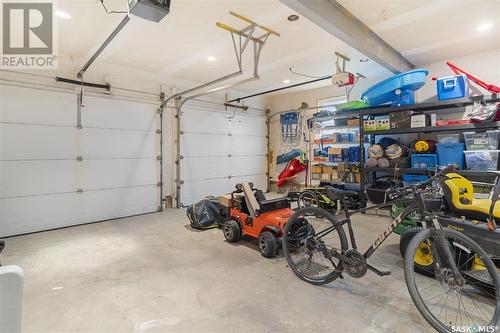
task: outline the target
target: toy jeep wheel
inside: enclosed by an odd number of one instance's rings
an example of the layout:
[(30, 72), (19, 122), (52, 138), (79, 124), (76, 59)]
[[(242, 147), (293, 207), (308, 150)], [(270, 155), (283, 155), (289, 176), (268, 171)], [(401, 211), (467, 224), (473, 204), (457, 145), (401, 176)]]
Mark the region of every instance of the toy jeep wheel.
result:
[(268, 231), (264, 231), (259, 235), (258, 242), (259, 248), (261, 252), (264, 257), (269, 258), (273, 257), (277, 254), (279, 245), (278, 240), (278, 238), (272, 232)]
[[(428, 241), (419, 244), (414, 259), (414, 270), (419, 273), (428, 276), (433, 277), (435, 265), (431, 247)], [(410, 228), (401, 235), (400, 242), (399, 246), (402, 257), (404, 257), (407, 248), (410, 242), (414, 236), (424, 229), (418, 227), (416, 228)]]
[(231, 220), (229, 220), (223, 224), (223, 232), (225, 239), (229, 242), (236, 242), (240, 240), (242, 236), (242, 232), (240, 226), (237, 221)]

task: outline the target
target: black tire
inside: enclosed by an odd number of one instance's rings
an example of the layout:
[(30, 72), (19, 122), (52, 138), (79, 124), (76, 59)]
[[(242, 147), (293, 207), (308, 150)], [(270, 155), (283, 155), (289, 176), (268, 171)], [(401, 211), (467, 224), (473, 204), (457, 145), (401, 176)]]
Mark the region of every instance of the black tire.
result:
[[(418, 310), (430, 325), (439, 332), (445, 333), (454, 332), (450, 326), (463, 326), (462, 319), (461, 304), (464, 310), (466, 325), (468, 320), (476, 317), (473, 308), (478, 309), (481, 305), (481, 312), (485, 318), (485, 322), (479, 322), (474, 318), (470, 326), (498, 326), (500, 323), (500, 277), (493, 262), (482, 248), (470, 238), (459, 232), (448, 229), (441, 230), (444, 234), (450, 244), (454, 243), (468, 249), (482, 260), (486, 269), (485, 274), (489, 274), (496, 294), (490, 296), (475, 292), (474, 284), (466, 281), (466, 285), (471, 284), (472, 288), (467, 290), (461, 286), (453, 288), (445, 282), (428, 278), (415, 273), (413, 260), (419, 244), (432, 238), (431, 229), (425, 229), (413, 237), (407, 248), (405, 255), (404, 268), (405, 279), (408, 290), (413, 301)], [(434, 299), (438, 296), (442, 299), (446, 297), (442, 308), (436, 304), (431, 304), (430, 308), (427, 306), (423, 297), (424, 292), (431, 293), (427, 301)], [(439, 294), (432, 296), (430, 287), (422, 288), (420, 293), (418, 285), (423, 285), (426, 283), (432, 284), (431, 288), (437, 288), (444, 287), (445, 293)], [(457, 318), (454, 324), (450, 321), (455, 317), (452, 313), (448, 318), (448, 310), (456, 310), (458, 306), (460, 313), (460, 324)], [(443, 309), (447, 304), (445, 323), (440, 319), (443, 314)], [(465, 306), (466, 300), (472, 299), (471, 306)], [(431, 313), (431, 309), (440, 310), (439, 314)], [(452, 306), (455, 297), (456, 295), (458, 305)], [(466, 309), (472, 309), (473, 312), (467, 316)], [(474, 296), (477, 302), (472, 298), (466, 298), (469, 296)], [(481, 321), (483, 316), (478, 312)], [(447, 303), (449, 297), (451, 303)], [(460, 268), (460, 272), (464, 271)]]
[[(311, 206), (298, 211), (292, 215), (285, 226), (282, 244), (284, 256), (287, 259), (288, 265), (296, 276), (304, 281), (314, 285), (323, 285), (331, 282), (338, 278), (343, 270), (341, 261), (333, 265), (332, 261), (323, 261), (320, 265), (326, 266), (325, 262), (333, 267), (328, 267), (325, 275), (316, 277), (306, 274), (292, 256), (301, 252), (299, 244), (306, 238), (311, 238), (318, 232), (325, 230), (324, 228), (316, 228), (309, 222), (313, 219), (320, 217), (321, 221), (325, 221), (325, 226), (331, 225), (327, 228), (333, 227), (331, 234), (338, 236), (337, 250), (344, 252), (348, 249), (348, 242), (344, 231), (335, 217), (335, 216), (323, 209)], [(303, 237), (298, 241), (297, 237)]]
[(264, 257), (269, 258), (276, 256), (279, 247), (279, 243), (278, 239), (275, 234), (269, 231), (264, 231), (259, 235), (258, 239), (258, 243), (260, 251)]
[[(428, 261), (429, 264), (425, 264), (425, 260), (422, 260), (422, 256), (429, 255), (429, 253), (424, 253), (429, 248), (424, 244), (420, 244), (419, 253), (417, 253), (414, 259), (414, 270), (419, 273), (425, 275), (433, 277), (435, 264), (433, 261)], [(420, 227), (414, 227), (406, 230), (401, 236), (399, 246), (401, 255), (404, 259), (407, 248), (414, 236), (424, 229)], [(430, 259), (432, 259), (432, 251), (430, 253)]]
[(318, 209), (320, 204), (319, 197), (314, 192), (306, 190), (300, 193), (297, 200), (297, 204), (299, 209), (303, 209), (309, 207), (318, 207)]
[(240, 240), (242, 236), (242, 232), (239, 223), (233, 220), (229, 220), (224, 223), (224, 224), (222, 228), (225, 239), (229, 242), (236, 242)]

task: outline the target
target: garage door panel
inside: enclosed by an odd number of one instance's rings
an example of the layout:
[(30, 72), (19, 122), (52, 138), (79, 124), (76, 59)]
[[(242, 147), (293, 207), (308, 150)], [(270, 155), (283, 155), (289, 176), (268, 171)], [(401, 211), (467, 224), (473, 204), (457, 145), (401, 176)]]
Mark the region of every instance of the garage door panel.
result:
[(182, 197), (182, 204), (186, 206), (196, 202), (208, 196), (215, 196), (227, 193), (231, 191), (227, 177), (226, 179), (221, 179), (201, 180), (190, 182), (185, 182), (182, 187), (181, 193)]
[(78, 188), (77, 177), (77, 160), (60, 160), (58, 161), (0, 161), (0, 198), (4, 198), (17, 196), (40, 195), (51, 193), (73, 192)]
[(181, 142), (181, 150), (183, 156), (227, 156), (229, 153), (229, 136), (219, 135), (190, 134), (189, 134), (184, 134), (186, 135), (182, 135)]
[(229, 134), (229, 123), (226, 115), (219, 112), (210, 111), (203, 111), (199, 109), (188, 109), (183, 112), (182, 121), (182, 128), (185, 132), (194, 133), (208, 133)]
[(116, 160), (84, 160), (81, 165), (80, 178), (81, 187), (86, 190), (109, 188), (125, 187), (141, 185), (155, 185), (158, 181), (158, 161), (154, 159), (132, 160), (122, 159)]
[(267, 189), (267, 177), (264, 175), (253, 175), (255, 176), (251, 176), (235, 177), (229, 180), (229, 187), (230, 189), (234, 189), (235, 185), (239, 183), (246, 182), (253, 182), (254, 184), (254, 188), (260, 189), (264, 191), (268, 190)]
[(66, 126), (76, 126), (77, 122), (77, 95), (71, 94), (56, 92), (0, 85), (0, 121), (7, 122), (13, 122), (35, 124), (40, 124)]
[(140, 103), (93, 97), (85, 97), (85, 106), (82, 110), (82, 125), (85, 127), (94, 127), (109, 128), (126, 129), (149, 130), (155, 130), (157, 125), (156, 123), (157, 115), (157, 107), (151, 105)]
[(156, 157), (156, 142), (158, 135), (154, 132), (101, 129), (91, 128), (82, 129), (80, 145), (81, 153), (84, 159), (89, 159), (104, 158), (108, 159), (115, 158), (149, 158)]
[(63, 227), (70, 225), (75, 225), (140, 214), (153, 212), (157, 211), (158, 188), (154, 186), (84, 192), (31, 197), (7, 199), (0, 199), (0, 219), (3, 225), (0, 229), (0, 237), (2, 237)]
[(0, 199), (0, 219), (1, 223), (0, 232), (0, 237), (9, 236), (25, 233), (40, 231), (67, 226), (75, 223), (77, 207), (78, 193), (65, 194), (7, 199)]
[(264, 174), (267, 172), (267, 160), (265, 156), (237, 156), (231, 158), (231, 176), (245, 175)]
[(232, 141), (232, 150), (231, 148), (232, 155), (264, 155), (267, 149), (267, 139), (264, 137), (257, 137), (239, 136), (235, 135), (231, 137)]
[(236, 116), (231, 123), (231, 131), (240, 135), (260, 136), (264, 137), (267, 136), (267, 127), (261, 125), (266, 122), (266, 117), (242, 116)]
[(39, 126), (12, 124), (0, 124), (0, 160), (49, 159), (76, 159), (77, 153), (76, 141), (77, 129), (69, 127)]
[(82, 193), (80, 200), (78, 211), (79, 221), (99, 221), (140, 214), (154, 212), (158, 210), (158, 206), (159, 188), (156, 185), (152, 186), (148, 186), (117, 189), (111, 189), (95, 191), (86, 191)]
[(230, 174), (230, 159), (227, 157), (188, 157), (183, 160), (182, 166), (182, 170), (181, 174), (184, 181), (193, 181), (212, 178), (221, 177), (228, 177)]

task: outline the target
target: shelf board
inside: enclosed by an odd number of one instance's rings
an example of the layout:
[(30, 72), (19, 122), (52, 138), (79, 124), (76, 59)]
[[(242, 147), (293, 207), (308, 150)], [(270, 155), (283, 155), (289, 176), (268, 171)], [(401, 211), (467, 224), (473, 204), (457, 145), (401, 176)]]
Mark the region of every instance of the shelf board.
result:
[(397, 134), (420, 133), (443, 132), (458, 132), (478, 130), (489, 129), (493, 129), (500, 128), (500, 121), (496, 122), (487, 122), (468, 124), (458, 125), (438, 126), (434, 126), (415, 128), (397, 128), (388, 130), (370, 131), (363, 131), (362, 134), (367, 135), (384, 135)]
[[(420, 168), (399, 168), (397, 171), (398, 174), (428, 174), (433, 173), (433, 170), (429, 170)], [(393, 167), (386, 168), (372, 167), (365, 167), (365, 171), (368, 172), (384, 172), (393, 173), (396, 169)]]
[(412, 111), (427, 111), (445, 109), (456, 108), (465, 106), (470, 105), (474, 103), (479, 101), (494, 102), (500, 101), (500, 94), (493, 94), (489, 95), (485, 95), (444, 101), (438, 101), (426, 103), (419, 103), (415, 104), (392, 107), (393, 106), (380, 106), (362, 109), (358, 109), (361, 115), (381, 115), (390, 113), (395, 112), (411, 110)]
[(327, 126), (319, 128), (313, 128), (310, 130), (315, 131), (329, 130), (333, 130), (352, 129), (359, 129), (359, 124), (355, 125), (350, 125), (332, 126)]

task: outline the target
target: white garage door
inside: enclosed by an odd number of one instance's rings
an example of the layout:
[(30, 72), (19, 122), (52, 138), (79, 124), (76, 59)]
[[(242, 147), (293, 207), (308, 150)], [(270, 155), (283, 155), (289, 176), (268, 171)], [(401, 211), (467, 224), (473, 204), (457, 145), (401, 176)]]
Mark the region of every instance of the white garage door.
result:
[(244, 181), (251, 181), (260, 189), (267, 190), (267, 128), (265, 114), (242, 114), (237, 111), (234, 118), (230, 119), (233, 113), (220, 109), (203, 107), (194, 103), (188, 103), (183, 108), (181, 127), (183, 133), (181, 137), (181, 179), (183, 183), (181, 187), (181, 205), (188, 205), (210, 195), (219, 195), (232, 191), (235, 184)]
[(92, 97), (85, 97), (81, 115), (82, 130), (77, 128), (77, 96), (73, 94), (14, 87), (0, 85), (0, 237), (56, 228), (157, 211), (159, 204), (159, 189), (158, 185), (159, 163), (156, 158), (159, 153), (158, 117), (154, 105)]

